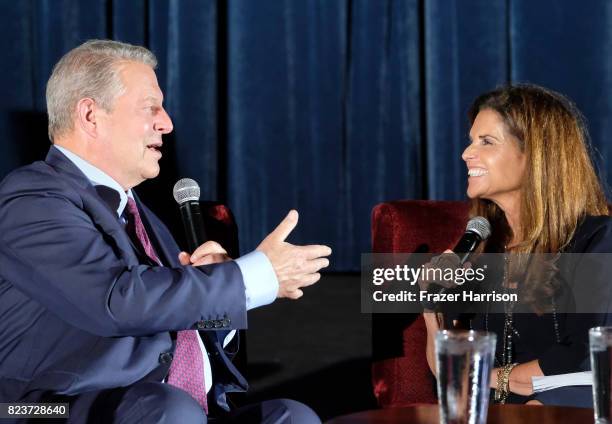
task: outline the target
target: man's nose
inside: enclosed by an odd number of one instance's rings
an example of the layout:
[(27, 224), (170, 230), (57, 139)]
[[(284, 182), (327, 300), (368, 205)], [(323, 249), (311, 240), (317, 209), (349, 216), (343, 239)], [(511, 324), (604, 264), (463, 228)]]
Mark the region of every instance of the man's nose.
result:
[(154, 128), (157, 131), (161, 132), (163, 134), (167, 134), (173, 131), (173, 125), (172, 121), (170, 117), (163, 107), (160, 112), (159, 116), (155, 123)]

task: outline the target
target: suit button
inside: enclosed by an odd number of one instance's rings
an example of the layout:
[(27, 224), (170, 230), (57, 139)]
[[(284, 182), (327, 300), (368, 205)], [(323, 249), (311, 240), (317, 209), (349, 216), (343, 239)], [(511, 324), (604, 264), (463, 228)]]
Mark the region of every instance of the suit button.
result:
[(173, 354), (169, 352), (164, 352), (159, 355), (159, 362), (162, 364), (166, 364), (170, 363), (173, 359)]
[(231, 322), (229, 318), (225, 318), (223, 321), (223, 326), (225, 327), (229, 327)]
[(197, 329), (201, 330), (207, 328), (206, 326), (206, 322), (204, 321), (198, 321), (196, 325), (197, 327)]
[(208, 321), (205, 321), (205, 327), (206, 329), (213, 328), (213, 324), (210, 320), (206, 320)]
[(214, 327), (217, 328), (221, 328), (223, 326), (222, 321), (223, 320), (214, 320)]

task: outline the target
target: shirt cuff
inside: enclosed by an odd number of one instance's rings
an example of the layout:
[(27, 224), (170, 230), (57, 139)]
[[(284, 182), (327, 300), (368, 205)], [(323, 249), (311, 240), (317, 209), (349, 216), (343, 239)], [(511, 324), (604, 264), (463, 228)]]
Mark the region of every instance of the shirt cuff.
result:
[(223, 348), (224, 348), (231, 342), (234, 337), (236, 333), (236, 330), (231, 330), (226, 336), (224, 339), (223, 344)]
[(262, 252), (254, 251), (235, 260), (242, 274), (245, 287), (246, 301), (246, 308), (248, 310), (272, 303), (276, 298), (278, 292), (279, 284), (274, 270), (267, 256)]

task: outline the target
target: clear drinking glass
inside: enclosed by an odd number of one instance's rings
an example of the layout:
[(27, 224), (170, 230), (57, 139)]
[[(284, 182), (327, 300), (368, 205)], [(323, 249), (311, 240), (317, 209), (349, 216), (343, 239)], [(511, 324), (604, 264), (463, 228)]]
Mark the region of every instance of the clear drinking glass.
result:
[(490, 376), (493, 365), (496, 343), (496, 335), (492, 333), (469, 331), (455, 331), (443, 330), (436, 334), (435, 343), (438, 393), (440, 413), (440, 422), (446, 424), (482, 424), (486, 423), (490, 390)]
[(612, 350), (612, 327), (597, 327), (589, 329), (590, 353), (591, 366), (593, 377), (593, 394), (595, 423), (600, 424), (606, 424), (611, 422), (611, 372)]

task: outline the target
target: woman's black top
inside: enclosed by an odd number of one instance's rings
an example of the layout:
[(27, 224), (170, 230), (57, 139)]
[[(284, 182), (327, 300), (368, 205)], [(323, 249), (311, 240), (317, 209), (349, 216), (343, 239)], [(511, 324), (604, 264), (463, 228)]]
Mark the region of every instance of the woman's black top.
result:
[[(605, 308), (600, 308), (596, 313), (546, 313), (539, 315), (532, 313), (513, 313), (514, 334), (512, 339), (513, 351), (512, 362), (523, 363), (537, 359), (544, 375), (552, 375), (576, 372), (590, 369), (588, 331), (592, 327), (612, 324), (612, 309), (607, 313), (602, 312)], [(588, 216), (580, 223), (570, 244), (564, 249), (564, 253), (612, 253), (612, 218), (605, 216)], [(501, 366), (505, 313), (478, 313), (470, 317), (470, 327), (475, 330), (487, 330), (497, 334), (496, 367)], [(574, 274), (574, 281), (570, 282), (575, 290), (593, 290), (601, 295), (602, 302), (612, 298), (612, 263), (607, 268), (609, 272), (598, 272), (594, 282), (592, 277), (586, 281), (579, 276), (580, 272)], [(524, 403), (528, 398), (512, 394), (507, 401), (513, 403)], [(555, 315), (557, 324), (555, 327)]]

